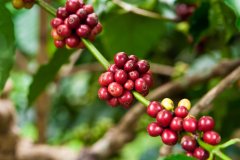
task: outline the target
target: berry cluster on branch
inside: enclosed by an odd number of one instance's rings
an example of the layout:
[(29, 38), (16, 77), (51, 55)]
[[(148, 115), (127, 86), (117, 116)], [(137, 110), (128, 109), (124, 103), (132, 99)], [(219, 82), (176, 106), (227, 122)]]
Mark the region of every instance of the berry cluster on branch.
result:
[(28, 9), (32, 8), (35, 2), (35, 0), (12, 0), (12, 4), (15, 9), (20, 9), (24, 8)]
[(110, 65), (107, 71), (101, 74), (99, 78), (99, 83), (101, 87), (98, 92), (98, 95), (101, 100), (106, 100), (110, 106), (114, 107), (120, 104), (121, 105), (126, 108), (129, 108), (132, 103), (134, 99), (133, 95), (131, 91), (136, 91), (144, 96), (145, 96), (149, 93), (149, 89), (152, 85), (153, 82), (152, 75), (149, 70), (150, 66), (146, 60), (139, 60), (137, 56), (133, 55), (128, 56), (125, 52), (118, 52), (114, 57), (114, 64)]
[(64, 7), (60, 7), (58, 8), (56, 13), (56, 17), (52, 19), (51, 23), (52, 29), (51, 34), (54, 40), (54, 43), (57, 48), (61, 48), (65, 46), (68, 48), (85, 48), (84, 44), (81, 40), (81, 38), (90, 39), (88, 40), (94, 41), (97, 34), (98, 35), (102, 30), (102, 26), (100, 22), (98, 21), (98, 17), (94, 11), (92, 5), (86, 4), (81, 0), (67, 0), (65, 5)]
[(186, 155), (189, 156), (194, 157), (200, 160), (206, 160), (209, 156), (209, 152), (200, 146), (197, 140), (200, 139), (204, 142), (210, 145), (216, 145), (220, 143), (221, 139), (220, 135), (217, 132), (213, 131), (215, 123), (212, 117), (208, 116), (202, 116), (197, 122), (197, 119), (188, 113), (191, 107), (191, 102), (187, 99), (183, 99), (179, 101), (178, 105), (174, 110), (174, 104), (172, 100), (168, 98), (164, 98), (160, 103), (156, 101), (151, 102), (147, 108), (147, 114), (152, 117), (156, 118), (156, 122), (152, 122), (147, 126), (147, 130), (150, 136), (154, 137), (161, 136), (162, 142), (167, 145), (174, 145), (180, 140), (182, 148), (186, 151)]

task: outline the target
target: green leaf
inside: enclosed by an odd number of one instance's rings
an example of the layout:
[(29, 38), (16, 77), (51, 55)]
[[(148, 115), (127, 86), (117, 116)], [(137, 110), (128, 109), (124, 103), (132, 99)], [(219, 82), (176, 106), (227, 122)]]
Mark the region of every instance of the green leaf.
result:
[(240, 31), (240, 1), (238, 0), (224, 0), (224, 3), (233, 10), (237, 17), (236, 24), (237, 27)]
[(188, 156), (181, 154), (177, 154), (179, 155), (172, 155), (165, 158), (164, 160), (195, 160), (195, 158), (187, 157)]
[(54, 54), (54, 55), (48, 64), (41, 66), (37, 73), (34, 75), (32, 84), (30, 86), (28, 97), (28, 102), (31, 103), (38, 97), (48, 84), (52, 81), (63, 64), (67, 63), (71, 54), (69, 53), (73, 52), (71, 50), (63, 49), (58, 49)]
[(1, 50), (0, 57), (0, 92), (1, 92), (8, 77), (14, 61), (15, 51), (14, 31), (13, 27), (13, 23), (11, 18), (11, 15), (4, 5), (0, 5), (0, 28), (0, 52)]
[(162, 21), (149, 18), (129, 13), (130, 14), (119, 14), (113, 13), (107, 16), (103, 21), (104, 31), (101, 37), (101, 39), (104, 45), (107, 56), (112, 58), (115, 53), (120, 51), (124, 51), (130, 54), (134, 54), (142, 58), (146, 56), (146, 55), (151, 49), (159, 40), (161, 35), (165, 32), (163, 29), (163, 23)]

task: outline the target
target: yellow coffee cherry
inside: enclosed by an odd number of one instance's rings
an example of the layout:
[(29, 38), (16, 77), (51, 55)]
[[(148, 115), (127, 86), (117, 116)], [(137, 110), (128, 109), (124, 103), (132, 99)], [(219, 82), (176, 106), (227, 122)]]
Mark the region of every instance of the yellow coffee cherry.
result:
[(187, 99), (183, 99), (179, 101), (178, 106), (183, 106), (187, 108), (187, 110), (190, 110), (191, 106), (191, 102)]
[(15, 9), (20, 9), (24, 7), (24, 3), (23, 0), (12, 0), (12, 4)]
[(169, 98), (165, 98), (161, 101), (161, 105), (167, 110), (173, 110), (174, 109), (174, 105), (173, 101)]

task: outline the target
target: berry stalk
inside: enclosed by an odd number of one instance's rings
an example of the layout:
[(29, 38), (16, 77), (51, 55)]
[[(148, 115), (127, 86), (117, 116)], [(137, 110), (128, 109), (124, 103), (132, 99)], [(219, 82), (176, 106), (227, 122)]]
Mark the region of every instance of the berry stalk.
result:
[(35, 0), (38, 5), (42, 8), (44, 9), (49, 13), (54, 16), (56, 15), (56, 9), (47, 3), (43, 0)]
[(139, 101), (145, 106), (147, 107), (150, 103), (151, 102), (142, 96), (142, 95), (135, 91), (132, 92), (135, 98)]

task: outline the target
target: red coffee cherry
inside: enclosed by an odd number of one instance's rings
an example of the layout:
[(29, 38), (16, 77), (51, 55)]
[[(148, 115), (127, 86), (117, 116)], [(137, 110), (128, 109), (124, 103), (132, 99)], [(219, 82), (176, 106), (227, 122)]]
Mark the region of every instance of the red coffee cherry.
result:
[(67, 25), (63, 24), (61, 26), (60, 24), (57, 28), (57, 34), (62, 37), (69, 37), (71, 33), (71, 31), (69, 27)]
[(129, 59), (134, 61), (136, 64), (138, 61), (138, 57), (134, 55), (129, 55), (128, 57)]
[(158, 113), (156, 117), (157, 123), (162, 127), (168, 127), (170, 124), (172, 120), (173, 116), (171, 112), (167, 110), (164, 109)]
[(63, 40), (54, 40), (54, 45), (58, 48), (63, 48), (65, 45), (65, 41)]
[(199, 147), (195, 149), (193, 153), (193, 156), (199, 160), (205, 160), (209, 157), (209, 153), (207, 151), (200, 147)]
[(119, 84), (123, 84), (128, 80), (128, 76), (126, 72), (124, 70), (120, 69), (116, 71), (114, 75), (114, 77), (115, 81), (119, 83)]
[(138, 71), (132, 71), (128, 73), (129, 78), (134, 81), (139, 78), (139, 74)]
[(108, 98), (107, 102), (110, 106), (115, 107), (119, 104), (118, 99), (119, 98), (114, 97), (109, 99)]
[(142, 74), (146, 73), (149, 69), (150, 67), (149, 63), (145, 60), (141, 60), (137, 62), (137, 67), (138, 71)]
[(108, 91), (112, 96), (117, 97), (121, 96), (123, 93), (123, 88), (120, 84), (116, 82), (113, 82), (109, 84), (108, 87)]
[(205, 142), (212, 145), (216, 145), (220, 143), (221, 141), (221, 137), (217, 132), (213, 131), (207, 131), (203, 134), (203, 138), (204, 142)]
[(129, 91), (125, 90), (121, 97), (118, 98), (119, 103), (126, 108), (130, 107), (130, 106), (132, 103), (134, 98), (133, 97), (132, 93)]
[(81, 23), (82, 22), (87, 18), (87, 14), (88, 15), (86, 10), (82, 8), (81, 8), (77, 10), (76, 14), (80, 19)]
[(142, 75), (142, 77), (146, 82), (149, 88), (153, 85), (153, 79), (151, 74), (147, 73), (146, 73)]
[(170, 124), (170, 128), (174, 131), (181, 131), (183, 128), (183, 119), (179, 117), (174, 117), (171, 122)]
[(208, 131), (213, 130), (215, 123), (213, 118), (209, 116), (202, 116), (198, 121), (198, 130), (205, 132)]
[(87, 4), (83, 6), (83, 9), (86, 10), (87, 14), (90, 14), (94, 12), (94, 7), (93, 9), (92, 5), (89, 5)]
[(66, 8), (67, 12), (71, 13), (75, 13), (81, 6), (81, 5), (79, 1), (80, 0), (67, 0), (66, 4)]
[(88, 15), (86, 21), (87, 25), (90, 25), (88, 26), (93, 27), (97, 25), (98, 23), (98, 15), (97, 17), (96, 13), (92, 13)]
[(147, 127), (147, 131), (149, 135), (153, 137), (160, 136), (162, 134), (163, 130), (164, 129), (160, 127), (156, 122), (154, 122), (150, 123)]
[(184, 150), (188, 152), (193, 152), (197, 147), (197, 143), (196, 139), (190, 136), (186, 135), (182, 137), (181, 141), (181, 145)]
[(165, 129), (162, 133), (161, 137), (164, 144), (169, 145), (175, 145), (176, 144), (178, 140), (178, 136), (177, 133), (169, 129)]
[(68, 13), (65, 7), (59, 7), (57, 10), (57, 14), (56, 12), (57, 17), (63, 20), (68, 17)]
[(149, 89), (147, 84), (145, 80), (142, 78), (138, 78), (135, 82), (135, 90), (140, 93), (144, 93), (148, 91), (148, 89)]
[(119, 68), (115, 65), (117, 64), (111, 64), (108, 69), (108, 71), (115, 73)]
[(103, 72), (99, 78), (99, 84), (102, 86), (107, 86), (114, 81), (114, 76), (112, 72), (105, 72), (104, 74)]
[(98, 95), (99, 99), (103, 100), (107, 100), (111, 98), (111, 96), (108, 92), (108, 89), (105, 87), (101, 87), (98, 91)]
[(128, 81), (124, 84), (124, 88), (130, 91), (134, 89), (134, 82), (131, 80), (126, 80)]
[(188, 111), (186, 107), (182, 106), (180, 106), (176, 108), (174, 112), (177, 117), (184, 118), (188, 115)]
[(160, 103), (156, 101), (152, 101), (152, 103), (151, 101), (147, 108), (147, 114), (152, 117), (155, 118), (157, 115), (163, 108)]
[(53, 28), (57, 28), (59, 25), (63, 24), (63, 20), (59, 18), (55, 18), (51, 20), (51, 25)]
[(114, 57), (114, 61), (116, 65), (118, 68), (122, 68), (125, 64), (127, 62), (128, 58), (127, 54), (123, 52), (121, 52), (117, 53)]
[(84, 24), (80, 25), (80, 26), (76, 31), (77, 35), (81, 37), (86, 38), (89, 36), (91, 30), (89, 26), (85, 24)]
[(134, 60), (129, 60), (125, 63), (124, 68), (124, 69), (127, 73), (128, 72), (135, 70), (137, 66), (136, 67), (136, 62), (132, 61)]
[(80, 41), (79, 37), (75, 35), (70, 35), (72, 36), (67, 37), (65, 41), (66, 45), (71, 48), (77, 48), (79, 45)]
[(69, 15), (67, 22), (68, 20), (68, 27), (73, 28), (73, 29), (78, 28), (80, 24), (80, 20), (78, 16), (76, 14), (73, 14)]
[(183, 121), (183, 128), (185, 131), (193, 133), (196, 132), (197, 128), (197, 122), (196, 118), (192, 117), (186, 117)]
[(103, 29), (102, 24), (98, 22), (98, 24), (92, 29), (91, 33), (92, 35), (96, 35), (100, 33), (101, 33), (102, 29)]

